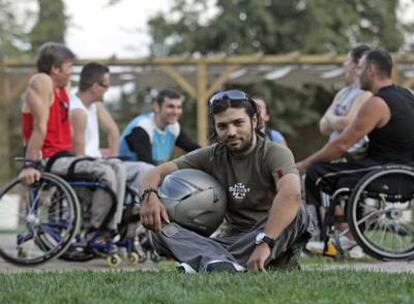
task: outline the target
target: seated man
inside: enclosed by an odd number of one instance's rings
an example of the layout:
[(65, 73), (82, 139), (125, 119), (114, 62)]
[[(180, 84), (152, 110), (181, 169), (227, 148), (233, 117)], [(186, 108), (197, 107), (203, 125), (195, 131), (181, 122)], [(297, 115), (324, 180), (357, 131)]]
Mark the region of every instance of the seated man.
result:
[[(46, 43), (40, 49), (37, 64), (38, 73), (34, 74), (29, 81), (22, 107), (22, 123), (24, 142), (26, 146), (25, 163), (20, 175), (23, 182), (29, 185), (40, 179), (41, 173), (30, 160), (45, 160), (46, 167), (53, 173), (60, 175), (66, 175), (69, 168), (74, 166), (74, 173), (86, 174), (98, 177), (106, 183), (118, 195), (116, 204), (122, 206), (123, 196), (117, 193), (117, 189), (125, 187), (120, 185), (115, 173), (111, 167), (105, 164), (81, 159), (72, 155), (72, 135), (69, 117), (69, 99), (64, 87), (69, 83), (73, 65), (74, 55), (66, 46), (55, 43)], [(92, 202), (92, 217), (86, 228), (91, 231), (98, 230), (116, 231), (120, 215), (111, 211), (114, 201), (102, 190), (98, 189), (94, 194)], [(114, 208), (119, 212), (119, 208)]]
[[(100, 148), (99, 131), (101, 125), (108, 139), (109, 147), (109, 156), (117, 156), (119, 149), (119, 130), (115, 122), (103, 104), (103, 97), (110, 85), (110, 73), (109, 68), (98, 63), (91, 62), (85, 65), (80, 73), (79, 88), (78, 92), (72, 94), (70, 102), (70, 116), (73, 129), (73, 150), (76, 156), (87, 156), (101, 158), (102, 156)], [(125, 185), (125, 178), (128, 184), (138, 190), (143, 174), (153, 165), (142, 162), (123, 162), (113, 159), (100, 160), (111, 166), (117, 174), (117, 180), (122, 181), (120, 184)], [(118, 193), (124, 193), (126, 189), (118, 189)]]
[(121, 135), (120, 146), (120, 155), (128, 157), (131, 160), (137, 160), (156, 165), (160, 164), (170, 159), (176, 146), (184, 150), (185, 152), (189, 152), (199, 148), (198, 144), (192, 141), (190, 137), (182, 130), (178, 121), (182, 114), (182, 98), (177, 92), (167, 89), (159, 92), (157, 97), (153, 104), (154, 112), (138, 116), (129, 123)]
[[(214, 130), (210, 137), (216, 142), (212, 145), (187, 154), (175, 160), (163, 164), (151, 170), (144, 179), (146, 198), (141, 209), (141, 219), (144, 226), (154, 231), (154, 240), (157, 250), (171, 255), (181, 262), (184, 270), (205, 272), (225, 270), (232, 271), (240, 271), (246, 267), (253, 271), (262, 271), (271, 264), (277, 267), (299, 268), (298, 258), (307, 235), (307, 217), (301, 205), (300, 179), (296, 169), (292, 153), (285, 147), (273, 143), (261, 135), (263, 126), (255, 102), (242, 91), (232, 90), (214, 94), (209, 103), (209, 114), (214, 125)], [(227, 195), (226, 225), (217, 237), (207, 238), (186, 229), (175, 223), (170, 223), (165, 207), (154, 192), (166, 175), (176, 170), (184, 168), (192, 168), (204, 171), (212, 176), (223, 185)]]
[[(345, 72), (345, 85), (335, 96), (331, 104), (319, 122), (319, 127), (322, 134), (329, 135), (329, 141), (335, 139), (352, 121), (360, 108), (372, 95), (372, 93), (361, 89), (359, 83), (358, 66), (360, 59), (371, 49), (365, 45), (361, 45), (354, 48), (349, 52), (347, 60), (343, 64)], [(366, 136), (352, 145), (344, 155), (340, 159), (334, 161), (343, 161), (360, 158), (365, 154), (368, 146), (368, 139)], [(350, 255), (356, 257), (362, 256), (362, 249), (354, 246), (356, 242), (352, 241), (352, 237), (349, 233), (348, 236), (343, 236), (340, 238), (341, 242), (341, 247), (345, 250), (350, 249)], [(337, 223), (337, 229), (344, 232), (348, 227), (345, 223)], [(338, 216), (342, 216), (344, 213), (343, 207), (337, 206), (335, 213)], [(307, 207), (309, 211), (316, 216), (315, 206), (309, 204)], [(319, 228), (315, 218), (315, 237)], [(324, 243), (315, 243), (317, 248), (323, 247)]]
[[(325, 135), (329, 135), (329, 140), (333, 140), (335, 138), (351, 123), (362, 104), (363, 104), (372, 96), (371, 92), (360, 89), (358, 70), (358, 65), (360, 60), (370, 49), (368, 46), (362, 45), (353, 49), (349, 54), (348, 58), (343, 64), (345, 71), (345, 87), (340, 90), (335, 96), (331, 104), (321, 119), (319, 125), (321, 133)], [(349, 148), (348, 156), (357, 156), (361, 154), (365, 151), (368, 142), (366, 136)]]
[(80, 73), (79, 88), (78, 92), (71, 95), (70, 102), (70, 116), (73, 127), (73, 150), (75, 154), (100, 158), (102, 155), (100, 149), (99, 126), (103, 127), (109, 146), (108, 150), (109, 152), (107, 156), (117, 156), (119, 152), (119, 130), (116, 124), (103, 104), (103, 98), (110, 85), (110, 79), (109, 68), (100, 64), (91, 62), (85, 65)]
[[(334, 139), (326, 144), (322, 149), (297, 164), (301, 173), (306, 172), (305, 183), (305, 197), (308, 204), (320, 205), (320, 190), (332, 195), (335, 190), (345, 187), (352, 189), (361, 177), (374, 168), (389, 162), (398, 163), (405, 163), (413, 161), (414, 133), (414, 96), (410, 91), (393, 84), (391, 76), (393, 66), (392, 59), (389, 53), (383, 50), (370, 50), (361, 60), (359, 64), (361, 89), (371, 91), (374, 95), (361, 106), (354, 119), (348, 127)], [(337, 159), (343, 155), (352, 145), (365, 136), (369, 136), (369, 144), (367, 156), (361, 159), (344, 163), (330, 163), (329, 161)]]
[(266, 124), (270, 123), (271, 117), (270, 110), (267, 103), (261, 98), (256, 96), (252, 98), (257, 104), (259, 108), (261, 117), (262, 117), (264, 128), (263, 126), (263, 131), (270, 140), (276, 143), (281, 144), (285, 146), (287, 146), (286, 140), (285, 139), (282, 134), (278, 131), (273, 129), (267, 128)]

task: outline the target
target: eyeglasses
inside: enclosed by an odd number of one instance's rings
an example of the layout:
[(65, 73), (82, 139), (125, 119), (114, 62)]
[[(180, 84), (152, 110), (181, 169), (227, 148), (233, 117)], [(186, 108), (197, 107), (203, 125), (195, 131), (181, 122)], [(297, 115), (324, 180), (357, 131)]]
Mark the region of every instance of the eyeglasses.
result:
[(229, 90), (227, 91), (219, 92), (215, 94), (210, 98), (209, 102), (209, 106), (210, 108), (221, 102), (226, 100), (237, 101), (245, 101), (250, 103), (252, 102), (251, 98), (247, 94), (242, 91), (238, 90)]

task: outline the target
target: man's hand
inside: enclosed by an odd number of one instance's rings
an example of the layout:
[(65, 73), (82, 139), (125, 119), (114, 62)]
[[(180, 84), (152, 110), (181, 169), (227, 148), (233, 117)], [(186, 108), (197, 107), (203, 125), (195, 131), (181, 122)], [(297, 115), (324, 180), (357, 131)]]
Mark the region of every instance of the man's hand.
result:
[(23, 183), (23, 184), (27, 185), (27, 186), (32, 184), (37, 181), (39, 181), (41, 176), (41, 172), (36, 169), (32, 168), (27, 168), (25, 169), (24, 169), (20, 172), (19, 177)]
[(262, 243), (262, 244), (257, 245), (255, 249), (251, 255), (247, 263), (247, 266), (250, 271), (265, 271), (265, 263), (270, 256), (271, 252), (270, 248), (266, 243)]
[(156, 232), (161, 232), (161, 220), (166, 221), (164, 222), (170, 223), (168, 215), (165, 207), (154, 193), (149, 193), (148, 198), (141, 208), (140, 213), (141, 221), (144, 227), (145, 227)]
[(302, 160), (304, 161), (301, 161), (297, 163), (296, 164), (297, 170), (298, 168), (299, 173), (301, 176), (305, 174), (309, 166), (309, 164), (306, 160)]

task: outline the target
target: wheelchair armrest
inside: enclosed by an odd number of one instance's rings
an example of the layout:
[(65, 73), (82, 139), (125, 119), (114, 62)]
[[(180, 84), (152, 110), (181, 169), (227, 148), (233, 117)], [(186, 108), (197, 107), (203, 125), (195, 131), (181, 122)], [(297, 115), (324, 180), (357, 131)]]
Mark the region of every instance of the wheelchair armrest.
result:
[(78, 173), (74, 175), (76, 176), (67, 176), (63, 175), (59, 177), (61, 177), (66, 181), (70, 183), (71, 182), (100, 182), (100, 179), (92, 175), (88, 174), (78, 174)]
[(409, 165), (403, 164), (393, 163), (390, 163), (383, 165), (381, 169), (378, 170), (385, 170), (398, 169), (410, 171), (414, 171), (414, 164), (407, 164)]

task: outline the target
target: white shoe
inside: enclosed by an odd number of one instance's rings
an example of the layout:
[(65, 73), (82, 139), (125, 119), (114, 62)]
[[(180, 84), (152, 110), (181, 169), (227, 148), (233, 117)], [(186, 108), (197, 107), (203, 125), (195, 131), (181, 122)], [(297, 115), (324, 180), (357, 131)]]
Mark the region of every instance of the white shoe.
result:
[(205, 267), (205, 271), (208, 273), (213, 272), (242, 272), (246, 271), (245, 267), (244, 267), (237, 263), (229, 261), (221, 260), (213, 260), (209, 262), (208, 262)]
[(350, 257), (354, 259), (360, 259), (364, 257), (365, 255), (362, 248), (358, 245), (356, 245), (348, 251)]
[(176, 267), (179, 272), (189, 274), (193, 274), (197, 273), (196, 270), (193, 269), (189, 264), (185, 263), (181, 263)]
[(331, 257), (335, 257), (338, 255), (338, 251), (336, 246), (332, 240), (330, 239), (327, 244), (327, 246), (325, 249), (325, 243), (320, 241), (312, 241), (308, 242), (305, 246), (305, 249), (313, 254), (317, 254)]
[(307, 250), (310, 252), (320, 254), (322, 254), (325, 246), (324, 242), (318, 241), (310, 241), (306, 243), (305, 248)]

